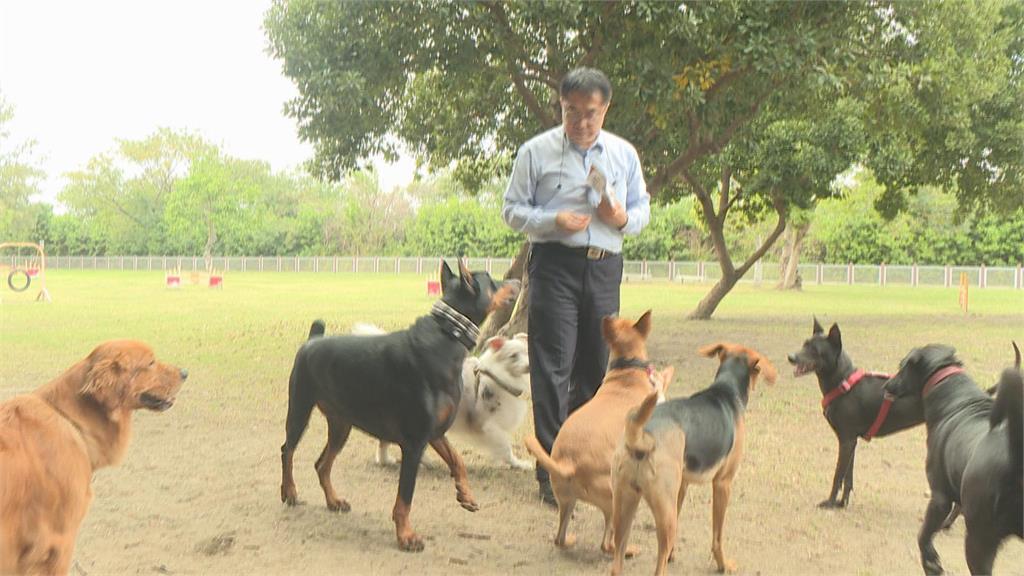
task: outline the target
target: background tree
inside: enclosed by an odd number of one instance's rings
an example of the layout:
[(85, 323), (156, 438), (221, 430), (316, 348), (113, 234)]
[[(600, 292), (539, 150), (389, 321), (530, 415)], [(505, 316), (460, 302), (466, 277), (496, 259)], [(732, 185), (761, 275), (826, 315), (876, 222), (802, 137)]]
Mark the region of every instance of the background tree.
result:
[(30, 141), (20, 143), (13, 141), (9, 126), (14, 117), (14, 109), (0, 96), (0, 242), (11, 241), (28, 241), (35, 222), (35, 216), (29, 207), (29, 198), (39, 192), (39, 183), (44, 173), (34, 165), (31, 155), (34, 143)]
[[(310, 168), (333, 179), (376, 153), (394, 154), (392, 135), (432, 166), (456, 165), (473, 176), (502, 168), (524, 139), (559, 122), (557, 82), (572, 66), (593, 64), (609, 73), (616, 90), (607, 128), (633, 141), (641, 152), (651, 191), (662, 201), (694, 194), (723, 271), (723, 281), (712, 289), (692, 316), (709, 317), (723, 296), (782, 233), (790, 207), (809, 205), (809, 200), (824, 191), (822, 167), (828, 165), (834, 178), (865, 150), (875, 164), (890, 167), (883, 182), (897, 191), (923, 178), (903, 176), (908, 171), (922, 175), (942, 157), (942, 146), (923, 147), (928, 159), (899, 163), (901, 148), (889, 142), (941, 141), (952, 132), (933, 133), (926, 122), (904, 122), (898, 136), (889, 137), (885, 118), (911, 108), (978, 120), (967, 129), (991, 150), (985, 157), (1011, 160), (1017, 127), (996, 127), (1016, 105), (1016, 97), (997, 98), (996, 86), (1007, 86), (1013, 49), (1015, 9), (999, 2), (987, 3), (986, 10), (882, 3), (755, 2), (457, 3), (423, 1), (400, 3), (325, 3), (301, 1), (276, 2), (265, 19), (272, 52), (301, 91), (287, 109), (317, 152)], [(826, 156), (809, 165), (805, 149), (780, 144), (779, 132), (814, 138), (804, 129), (843, 113), (842, 105), (876, 134), (863, 150), (815, 145)], [(753, 252), (734, 265), (724, 234), (728, 214), (772, 214), (778, 225)], [(945, 70), (930, 80), (942, 85), (991, 74), (986, 90), (969, 98), (932, 98), (934, 89), (899, 95), (931, 68)], [(764, 157), (791, 154), (775, 167), (786, 172), (773, 175), (749, 161), (758, 154)], [(968, 56), (951, 58), (965, 34)], [(979, 172), (977, 190), (989, 194), (988, 178)], [(979, 169), (960, 168), (958, 178), (970, 178)], [(944, 162), (947, 178), (957, 163)], [(809, 171), (799, 178), (791, 172), (797, 167)], [(956, 79), (953, 70), (971, 69)], [(858, 144), (851, 133), (845, 144)], [(918, 99), (931, 105), (907, 104)]]

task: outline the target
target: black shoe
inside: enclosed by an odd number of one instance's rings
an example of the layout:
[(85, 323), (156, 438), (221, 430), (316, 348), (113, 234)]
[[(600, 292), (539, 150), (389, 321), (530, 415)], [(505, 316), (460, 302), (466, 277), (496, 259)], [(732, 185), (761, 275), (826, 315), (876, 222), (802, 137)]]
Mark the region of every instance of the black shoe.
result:
[(539, 489), (539, 495), (541, 502), (548, 506), (557, 508), (557, 501), (554, 496), (550, 481), (547, 479), (538, 479)]

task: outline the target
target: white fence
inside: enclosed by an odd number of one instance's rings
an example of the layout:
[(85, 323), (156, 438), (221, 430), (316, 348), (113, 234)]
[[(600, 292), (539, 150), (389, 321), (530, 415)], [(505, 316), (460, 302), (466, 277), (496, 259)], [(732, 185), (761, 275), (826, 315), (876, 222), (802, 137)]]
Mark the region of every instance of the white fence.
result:
[[(966, 273), (972, 286), (1024, 289), (1024, 272), (1021, 267), (951, 266), (820, 264), (809, 263), (798, 266), (804, 285), (823, 284), (926, 286), (955, 286), (959, 284), (961, 273)], [(391, 274), (434, 274), (440, 258), (434, 257), (305, 257), (275, 256), (271, 257), (214, 257), (211, 265), (218, 270), (241, 272), (386, 273)], [(203, 257), (145, 256), (60, 256), (47, 258), (48, 269), (114, 270), (134, 271), (179, 269), (185, 271), (203, 270)], [(713, 283), (721, 277), (721, 268), (716, 262), (636, 261), (625, 261), (624, 274), (627, 281), (666, 280), (702, 284)], [(779, 266), (775, 263), (760, 262), (740, 281), (758, 284), (775, 284), (780, 278)], [(512, 264), (512, 258), (467, 258), (470, 269), (483, 269), (496, 276), (502, 276)], [(0, 257), (0, 264), (15, 265), (15, 256)], [(18, 258), (20, 265), (29, 261), (25, 258)], [(446, 258), (453, 264), (455, 258)]]

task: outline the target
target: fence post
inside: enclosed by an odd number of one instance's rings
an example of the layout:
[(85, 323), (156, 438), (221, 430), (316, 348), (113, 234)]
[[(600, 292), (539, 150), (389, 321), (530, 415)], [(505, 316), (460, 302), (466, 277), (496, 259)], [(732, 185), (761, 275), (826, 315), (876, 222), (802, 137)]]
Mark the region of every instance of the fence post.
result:
[(848, 262), (847, 269), (847, 284), (851, 286), (854, 282), (854, 277), (853, 264)]
[(358, 272), (358, 257), (356, 256), (352, 256), (352, 271), (353, 273)]
[(1024, 285), (1024, 270), (1020, 264), (1018, 264), (1016, 269), (1015, 280), (1015, 289), (1021, 289)]
[(982, 264), (979, 271), (979, 288), (985, 288), (987, 284), (987, 272), (986, 265)]
[(884, 261), (880, 264), (879, 277), (879, 282), (880, 286), (886, 286), (886, 265)]

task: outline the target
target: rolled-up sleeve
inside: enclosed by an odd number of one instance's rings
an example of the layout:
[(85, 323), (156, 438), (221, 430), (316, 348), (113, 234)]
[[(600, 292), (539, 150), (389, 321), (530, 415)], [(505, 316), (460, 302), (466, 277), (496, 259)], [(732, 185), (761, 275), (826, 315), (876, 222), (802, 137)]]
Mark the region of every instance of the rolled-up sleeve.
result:
[(554, 230), (556, 226), (555, 220), (558, 213), (552, 212), (545, 212), (543, 208), (535, 205), (535, 194), (537, 175), (533, 167), (532, 154), (529, 148), (522, 146), (517, 155), (511, 177), (504, 198), (502, 213), (503, 218), (507, 225), (517, 231), (529, 234), (541, 234), (548, 233)]
[(621, 231), (625, 235), (638, 235), (649, 222), (650, 218), (650, 198), (643, 175), (638, 156), (634, 149), (632, 162), (627, 181), (627, 193), (626, 200), (627, 222)]

